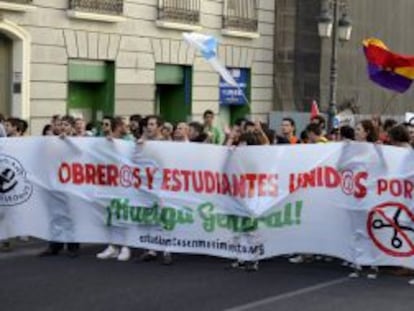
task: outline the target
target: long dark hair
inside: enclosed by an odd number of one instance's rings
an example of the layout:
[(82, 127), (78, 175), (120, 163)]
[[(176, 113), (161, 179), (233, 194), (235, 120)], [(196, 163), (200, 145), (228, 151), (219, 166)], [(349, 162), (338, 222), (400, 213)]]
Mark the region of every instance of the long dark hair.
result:
[(47, 135), (48, 134), (46, 133), (52, 129), (52, 125), (50, 124), (46, 124), (43, 129), (42, 131), (42, 135), (45, 136)]
[(366, 120), (361, 120), (360, 123), (362, 127), (367, 134), (367, 142), (377, 142), (378, 140), (378, 133), (376, 128), (371, 120), (365, 119)]

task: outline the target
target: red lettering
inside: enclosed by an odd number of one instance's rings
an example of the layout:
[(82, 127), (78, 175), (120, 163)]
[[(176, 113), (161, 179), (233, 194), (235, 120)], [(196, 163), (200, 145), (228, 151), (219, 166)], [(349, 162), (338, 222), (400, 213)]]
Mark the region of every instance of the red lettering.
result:
[(210, 171), (204, 171), (205, 185), (205, 189), (204, 189), (206, 193), (211, 193), (215, 192), (216, 186), (216, 180), (214, 174)]
[(278, 183), (277, 185), (278, 175), (276, 174), (274, 175), (269, 175), (268, 178), (269, 189), (268, 193), (270, 197), (271, 196), (277, 197), (278, 195)]
[[(193, 189), (196, 193), (200, 193), (203, 192), (204, 186), (203, 172), (202, 171), (194, 172), (193, 170), (192, 175), (192, 181)], [(197, 179), (198, 176), (198, 181)]]
[(389, 180), (383, 179), (378, 179), (377, 184), (377, 194), (380, 195), (384, 193), (385, 192), (389, 191), (390, 194), (396, 197), (403, 196), (406, 198), (411, 199), (412, 197), (412, 193), (414, 189), (414, 187), (413, 183), (409, 180), (403, 180), (393, 179)]
[[(132, 176), (133, 174), (134, 181), (133, 186), (135, 189), (139, 189), (141, 185), (140, 169), (138, 168), (134, 168), (133, 171)], [(148, 189), (152, 189), (152, 185), (151, 188)]]
[(293, 172), (291, 175), (290, 173), (289, 180), (289, 192), (292, 193), (296, 191), (299, 188), (298, 184), (296, 187), (295, 184), (295, 175)]
[(316, 176), (315, 178), (316, 171), (314, 170), (309, 171), (311, 172), (305, 173), (303, 174), (302, 181), (302, 187), (304, 188), (311, 187), (315, 187), (316, 185)]
[(242, 176), (233, 175), (233, 196), (239, 196), (240, 198), (244, 198), (246, 195), (246, 181), (245, 176), (241, 175)]
[(182, 184), (180, 178), (180, 171), (178, 169), (174, 169), (173, 171), (172, 169), (172, 179), (174, 183), (171, 188), (171, 191), (173, 191), (177, 192), (182, 190)]
[(298, 189), (302, 188), (304, 184), (303, 175), (302, 173), (299, 173), (297, 177)]
[(220, 173), (215, 173), (215, 177), (216, 181), (217, 190), (216, 190), (218, 194), (221, 194), (221, 186), (220, 177)]
[[(157, 168), (154, 168), (148, 167), (144, 170), (146, 171), (147, 181), (147, 186), (150, 191), (151, 189), (152, 191), (153, 187), (154, 176), (157, 170)], [(141, 184), (141, 181), (139, 181), (139, 184)], [(139, 179), (139, 175), (138, 173), (138, 177)], [(139, 186), (138, 187), (139, 189)]]
[(68, 163), (64, 162), (60, 165), (58, 174), (60, 183), (62, 183), (64, 184), (69, 182), (71, 178), (71, 171), (70, 166)]
[(85, 183), (88, 184), (95, 184), (95, 179), (96, 175), (95, 174), (95, 166), (92, 164), (85, 164)]
[(99, 164), (97, 166), (97, 183), (100, 185), (105, 185), (105, 174), (106, 170), (105, 169), (105, 165)]
[(249, 174), (245, 174), (246, 179), (248, 182), (248, 197), (253, 197), (255, 193), (255, 184), (257, 177), (257, 175), (255, 174), (247, 173)]
[(341, 176), (334, 168), (330, 167), (325, 167), (325, 183), (327, 188), (335, 188), (341, 185)]
[(170, 190), (169, 183), (171, 179), (171, 170), (169, 169), (164, 169), (163, 171), (163, 175), (162, 190), (166, 190), (166, 191)]
[(115, 165), (108, 165), (107, 168), (107, 181), (109, 186), (118, 186), (118, 180), (119, 176), (118, 167)]
[(364, 198), (367, 194), (367, 189), (365, 185), (363, 183), (368, 177), (368, 173), (366, 172), (360, 172), (355, 175), (354, 180), (355, 184), (355, 188), (354, 197), (359, 199)]
[(84, 183), (84, 179), (83, 168), (81, 164), (79, 163), (74, 163), (72, 164), (73, 182), (75, 184), (79, 184), (77, 185)]
[(397, 196), (401, 196), (403, 188), (401, 182), (399, 180), (395, 180), (395, 179), (390, 181), (390, 193), (394, 196), (399, 197)]
[(405, 180), (404, 183), (404, 197), (407, 198), (412, 199), (412, 193), (414, 189), (414, 186), (412, 182), (408, 180)]
[(192, 172), (193, 171), (185, 170), (181, 170), (181, 174), (183, 175), (184, 179), (184, 191), (188, 192), (189, 190), (189, 178)]
[(316, 171), (317, 177), (317, 186), (321, 187), (324, 186), (324, 180), (323, 176), (324, 176), (323, 172), (323, 168), (321, 167), (319, 167), (316, 169), (317, 173)]
[(222, 174), (222, 194), (225, 195), (232, 195), (231, 190), (231, 188), (229, 178), (227, 175), (228, 174)]
[(380, 195), (387, 190), (388, 186), (388, 184), (386, 180), (384, 179), (379, 179), (377, 182), (377, 194)]
[(258, 196), (266, 196), (267, 194), (265, 187), (267, 183), (265, 182), (269, 179), (268, 178), (267, 174), (258, 174), (257, 178), (258, 192)]

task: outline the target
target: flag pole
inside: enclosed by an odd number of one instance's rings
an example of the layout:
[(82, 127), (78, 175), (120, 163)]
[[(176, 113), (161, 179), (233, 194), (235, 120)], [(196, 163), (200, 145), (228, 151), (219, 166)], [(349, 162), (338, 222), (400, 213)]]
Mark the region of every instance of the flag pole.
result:
[(388, 109), (390, 105), (395, 99), (399, 94), (398, 92), (394, 92), (393, 94), (388, 100), (385, 104), (380, 114), (380, 116), (384, 114)]
[(250, 105), (250, 103), (245, 94), (241, 88), (240, 86), (236, 87), (239, 89), (246, 103), (246, 104)]

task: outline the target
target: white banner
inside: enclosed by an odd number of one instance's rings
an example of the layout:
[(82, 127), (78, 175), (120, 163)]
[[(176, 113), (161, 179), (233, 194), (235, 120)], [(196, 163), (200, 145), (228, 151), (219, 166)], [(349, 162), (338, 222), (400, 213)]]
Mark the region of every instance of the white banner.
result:
[(40, 138), (2, 139), (0, 143), (0, 239), (23, 235), (29, 235), (48, 240), (68, 242), (112, 243), (173, 252), (195, 253), (246, 259), (257, 259), (292, 253), (310, 253), (330, 255), (363, 265), (396, 265), (414, 268), (414, 215), (412, 198), (414, 189), (414, 160), (412, 150), (361, 143), (284, 146), (252, 146), (233, 149), (214, 145), (168, 142), (152, 142), (139, 146), (130, 142), (91, 138)]

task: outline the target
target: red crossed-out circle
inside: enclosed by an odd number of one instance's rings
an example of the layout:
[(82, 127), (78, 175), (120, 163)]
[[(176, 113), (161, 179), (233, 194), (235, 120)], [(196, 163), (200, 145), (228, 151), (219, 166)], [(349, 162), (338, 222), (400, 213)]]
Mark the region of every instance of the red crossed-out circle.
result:
[[(385, 253), (392, 256), (397, 257), (409, 257), (414, 255), (414, 241), (412, 241), (405, 231), (399, 227), (399, 225), (395, 223), (393, 219), (391, 219), (386, 215), (385, 210), (391, 208), (395, 209), (399, 209), (408, 216), (410, 220), (414, 222), (414, 215), (407, 206), (397, 202), (387, 202), (382, 204), (375, 206), (370, 212), (368, 216), (367, 225), (367, 230), (369, 235), (371, 239), (378, 248)], [(375, 221), (374, 216), (379, 214), (388, 225), (397, 232), (397, 235), (401, 237), (403, 241), (409, 245), (410, 250), (405, 252), (401, 251), (397, 251), (389, 246), (384, 245), (378, 238), (374, 232), (373, 222)]]

